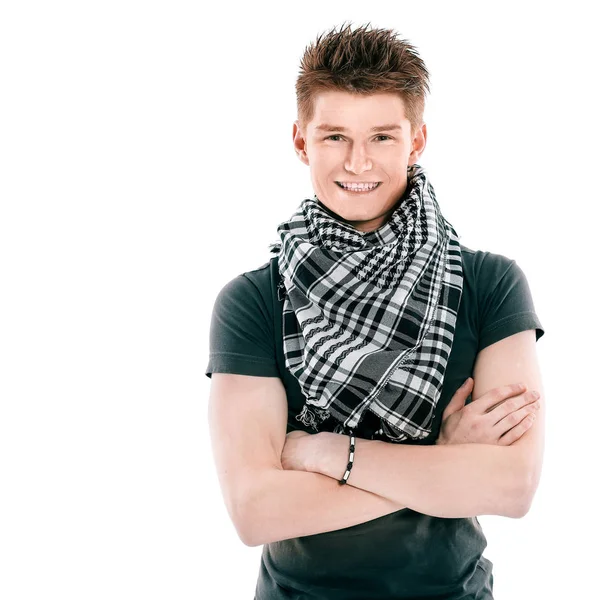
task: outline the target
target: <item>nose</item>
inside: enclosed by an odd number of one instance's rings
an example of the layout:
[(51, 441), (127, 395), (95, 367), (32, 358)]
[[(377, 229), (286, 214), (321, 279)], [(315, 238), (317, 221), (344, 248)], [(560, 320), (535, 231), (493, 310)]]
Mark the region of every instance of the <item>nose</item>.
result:
[(359, 175), (365, 171), (369, 171), (372, 167), (372, 163), (365, 150), (364, 145), (360, 144), (353, 144), (350, 149), (350, 153), (345, 162), (345, 167), (346, 171)]

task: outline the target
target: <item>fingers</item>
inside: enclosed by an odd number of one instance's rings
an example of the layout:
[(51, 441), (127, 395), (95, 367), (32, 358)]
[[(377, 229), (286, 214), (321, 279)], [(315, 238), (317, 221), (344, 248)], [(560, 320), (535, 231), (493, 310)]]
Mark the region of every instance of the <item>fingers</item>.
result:
[[(499, 437), (522, 421), (526, 417), (537, 412), (536, 408), (540, 406), (538, 402), (532, 402), (516, 410), (511, 411), (506, 414), (506, 411), (502, 405), (490, 413), (489, 417), (493, 419), (491, 422), (498, 421), (493, 425), (492, 429)], [(505, 414), (499, 421), (497, 415), (501, 416)]]
[(442, 414), (442, 420), (444, 420), (451, 415), (460, 410), (464, 407), (466, 399), (471, 392), (474, 384), (474, 381), (470, 376), (458, 389), (453, 396)]
[(530, 414), (523, 419), (520, 423), (511, 429), (501, 437), (500, 437), (498, 441), (498, 445), (506, 446), (510, 445), (522, 437), (531, 427), (535, 421), (535, 415)]
[(463, 393), (471, 389), (474, 383), (474, 381), (472, 377), (468, 377), (463, 383), (459, 389)]
[[(507, 419), (514, 425), (522, 419), (525, 415), (523, 411), (530, 413), (539, 408), (540, 404), (537, 399), (539, 396), (534, 389), (517, 397), (510, 398), (490, 411), (489, 415), (493, 415), (493, 424), (501, 423)], [(511, 414), (516, 416), (511, 418)]]
[[(501, 403), (505, 403), (509, 399), (524, 393), (527, 387), (524, 384), (517, 383), (495, 388), (484, 394), (472, 402), (469, 406), (471, 410), (476, 411), (476, 414), (484, 414)], [(519, 407), (520, 403), (512, 403), (512, 411)]]
[(460, 397), (464, 400), (471, 392), (473, 388), (474, 382), (473, 378), (469, 377), (456, 391), (453, 398)]

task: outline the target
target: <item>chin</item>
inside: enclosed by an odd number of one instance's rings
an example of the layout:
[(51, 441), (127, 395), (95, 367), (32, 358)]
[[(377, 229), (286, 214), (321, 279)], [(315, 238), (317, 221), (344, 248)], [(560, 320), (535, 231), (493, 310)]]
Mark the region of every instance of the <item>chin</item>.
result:
[(343, 219), (350, 221), (367, 221), (375, 219), (381, 216), (377, 213), (368, 213), (350, 212), (346, 211), (338, 213)]
[(370, 214), (359, 214), (355, 213), (341, 214), (338, 213), (340, 218), (346, 221), (352, 223), (357, 223), (359, 222), (364, 223), (373, 221), (381, 217), (380, 213)]

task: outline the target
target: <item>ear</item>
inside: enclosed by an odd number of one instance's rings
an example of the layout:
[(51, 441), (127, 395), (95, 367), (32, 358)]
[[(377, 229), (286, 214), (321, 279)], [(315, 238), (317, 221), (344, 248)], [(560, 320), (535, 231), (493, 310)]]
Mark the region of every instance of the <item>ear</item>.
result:
[(416, 129), (414, 134), (412, 140), (411, 152), (409, 156), (408, 163), (409, 166), (415, 164), (418, 160), (422, 154), (425, 149), (426, 145), (427, 137), (427, 129), (426, 124), (422, 124), (420, 128)]
[(293, 141), (295, 150), (299, 158), (304, 164), (309, 165), (309, 161), (308, 156), (306, 152), (306, 140), (304, 136), (304, 132), (300, 129), (300, 125), (298, 120), (296, 120), (293, 125)]

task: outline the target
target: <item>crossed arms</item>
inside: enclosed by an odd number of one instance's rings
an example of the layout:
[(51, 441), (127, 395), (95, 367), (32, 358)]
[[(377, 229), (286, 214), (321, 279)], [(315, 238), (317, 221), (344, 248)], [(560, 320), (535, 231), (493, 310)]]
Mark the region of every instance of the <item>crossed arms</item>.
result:
[(474, 385), (472, 396), (477, 398), (496, 387), (518, 382), (540, 392), (540, 408), (535, 424), (518, 440), (509, 446), (470, 444), (414, 446), (358, 439), (353, 470), (347, 486), (338, 484), (348, 458), (348, 437), (332, 434), (314, 436), (319, 459), (312, 461), (314, 471), (282, 469), (281, 456), (286, 441), (287, 401), (280, 379), (214, 373), (212, 379), (209, 419), (214, 458), (225, 503), (241, 540), (249, 546), (349, 527), (408, 507), (421, 513), (443, 517), (462, 517), (489, 514), (518, 518), (527, 513), (536, 490), (541, 472), (544, 440), (545, 398), (536, 354), (534, 330), (527, 330), (508, 337), (485, 348), (478, 354), (473, 373)]

